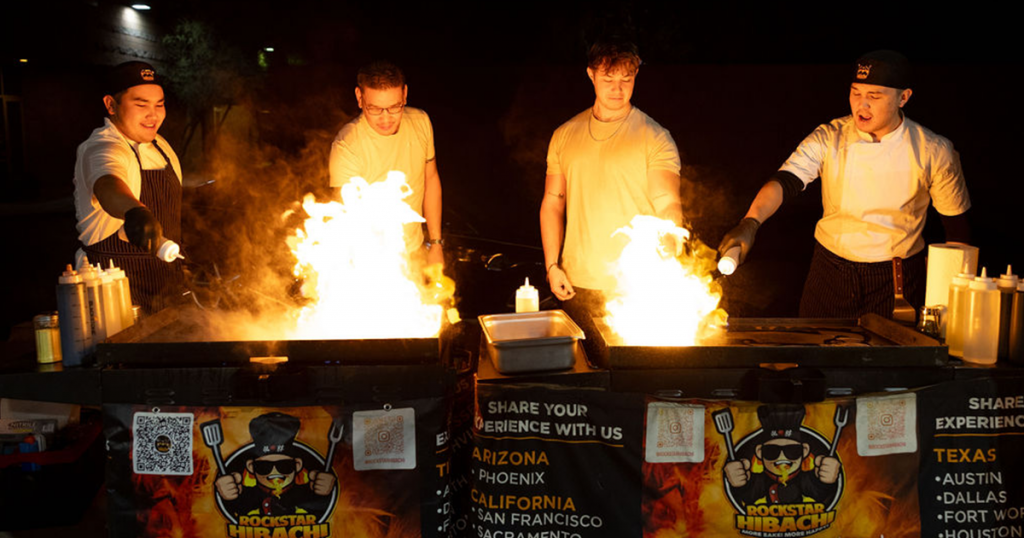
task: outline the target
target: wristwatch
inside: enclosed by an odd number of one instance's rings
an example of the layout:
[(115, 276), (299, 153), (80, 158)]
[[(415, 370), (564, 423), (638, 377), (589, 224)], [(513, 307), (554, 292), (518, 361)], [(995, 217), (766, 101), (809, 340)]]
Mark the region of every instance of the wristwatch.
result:
[(430, 239), (425, 242), (425, 247), (426, 247), (428, 251), (434, 244), (443, 246), (445, 240), (441, 239)]

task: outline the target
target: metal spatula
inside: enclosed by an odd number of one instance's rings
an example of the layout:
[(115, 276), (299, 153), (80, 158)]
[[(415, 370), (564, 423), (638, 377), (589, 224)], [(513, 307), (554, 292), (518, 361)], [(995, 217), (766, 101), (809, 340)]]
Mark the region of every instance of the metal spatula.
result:
[(734, 427), (732, 414), (729, 408), (714, 412), (712, 415), (716, 429), (724, 438), (726, 443), (728, 456), (728, 461), (735, 461), (735, 456), (731, 433)]
[(223, 476), (227, 474), (220, 449), (220, 446), (223, 442), (223, 435), (221, 425), (219, 420), (215, 419), (204, 423), (200, 425), (201, 432), (204, 442), (212, 451), (215, 457), (219, 472), (219, 476)]
[(905, 324), (913, 326), (916, 322), (916, 311), (912, 305), (904, 298), (904, 290), (902, 258), (898, 257), (892, 258), (893, 268), (893, 277), (895, 292), (895, 301), (893, 313), (893, 320)]

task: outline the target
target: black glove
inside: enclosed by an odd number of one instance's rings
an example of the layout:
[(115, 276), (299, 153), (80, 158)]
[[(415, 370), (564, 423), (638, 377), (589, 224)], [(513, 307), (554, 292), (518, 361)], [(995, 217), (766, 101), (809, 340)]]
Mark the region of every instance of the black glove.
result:
[(724, 235), (718, 250), (720, 254), (724, 254), (731, 248), (737, 246), (741, 247), (740, 255), (737, 264), (742, 263), (745, 259), (754, 242), (755, 235), (760, 225), (759, 221), (752, 217), (746, 217), (740, 221), (738, 225)]
[(126, 212), (124, 225), (125, 233), (130, 243), (154, 255), (160, 247), (159, 240), (162, 236), (162, 226), (151, 211), (143, 206), (139, 206)]

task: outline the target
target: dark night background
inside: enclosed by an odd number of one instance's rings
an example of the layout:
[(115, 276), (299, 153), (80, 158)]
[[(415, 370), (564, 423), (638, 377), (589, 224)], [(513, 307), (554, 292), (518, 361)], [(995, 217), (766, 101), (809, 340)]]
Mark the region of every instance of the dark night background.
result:
[[(357, 67), (373, 59), (388, 58), (404, 67), (409, 84), (409, 104), (429, 112), (434, 126), (450, 255), (465, 251), (468, 266), (501, 251), (506, 259), (487, 270), (450, 264), (464, 297), (496, 297), (475, 302), (470, 314), (502, 311), (519, 278), (542, 263), (538, 218), (548, 141), (554, 128), (594, 102), (585, 70), (585, 50), (601, 35), (620, 34), (637, 41), (644, 61), (632, 102), (672, 132), (684, 159), (683, 209), (699, 237), (713, 247), (744, 212), (760, 185), (816, 125), (848, 113), (848, 66), (861, 53), (881, 47), (903, 51), (915, 63), (917, 78), (906, 115), (952, 140), (960, 153), (973, 204), (971, 216), (982, 265), (999, 274), (1009, 262), (1024, 270), (1020, 247), (1019, 137), (1013, 127), (1020, 123), (1018, 22), (989, 7), (958, 6), (954, 11), (928, 6), (850, 5), (834, 15), (783, 5), (709, 7), (694, 3), (584, 2), (445, 4), (441, 3), (157, 1), (150, 12), (135, 13), (123, 4), (96, 0), (3, 5), (0, 40), (6, 119), (0, 154), (0, 221), (5, 226), (1, 333), (42, 311), (55, 309), (53, 282), (76, 248), (71, 180), (77, 145), (101, 124), (103, 112), (96, 78), (104, 67), (135, 58), (152, 62), (177, 85), (168, 88), (168, 118), (161, 131), (181, 157), (186, 170), (186, 251), (194, 263), (250, 278), (281, 263), (277, 245), (258, 251), (248, 247), (279, 238), (272, 222), (288, 204), (326, 184), (328, 144), (342, 124), (358, 112), (352, 90)], [(725, 308), (734, 316), (794, 316), (813, 243), (813, 227), (822, 210), (817, 183), (763, 226), (749, 261), (725, 283)], [(938, 218), (929, 219), (928, 242), (943, 240)]]

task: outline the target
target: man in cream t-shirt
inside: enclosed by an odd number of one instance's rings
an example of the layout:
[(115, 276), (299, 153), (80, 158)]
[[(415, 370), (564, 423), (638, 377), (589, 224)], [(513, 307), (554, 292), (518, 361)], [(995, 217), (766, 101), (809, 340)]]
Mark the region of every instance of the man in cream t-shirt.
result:
[(740, 245), (742, 262), (753, 243), (757, 228), (779, 208), (783, 202), (820, 176), (822, 180), (823, 215), (815, 229), (816, 246), (800, 304), (800, 317), (831, 318), (857, 317), (870, 311), (891, 318), (894, 306), (893, 258), (903, 258), (904, 294), (914, 307), (923, 307), (926, 273), (923, 232), (928, 206), (932, 203), (942, 218), (947, 241), (969, 242), (970, 230), (965, 213), (971, 206), (958, 155), (949, 140), (905, 117), (902, 109), (911, 96), (909, 61), (899, 53), (882, 50), (862, 55), (852, 70), (849, 100), (852, 114), (820, 126), (805, 139), (770, 180), (762, 187), (741, 223), (725, 235), (719, 248), (721, 252)]
[(589, 318), (602, 315), (605, 298), (602, 292), (614, 284), (609, 268), (622, 251), (624, 239), (611, 236), (616, 230), (629, 224), (635, 215), (654, 215), (681, 224), (682, 214), (679, 193), (681, 163), (677, 148), (669, 132), (630, 103), (640, 61), (635, 45), (620, 40), (594, 43), (589, 52), (587, 73), (596, 91), (594, 105), (566, 122), (555, 131), (549, 146), (545, 191), (540, 212), (541, 230), (547, 277), (552, 291), (572, 318), (589, 334), (593, 329)]
[(330, 186), (336, 188), (343, 186), (353, 177), (361, 177), (371, 183), (385, 180), (389, 171), (399, 171), (405, 174), (406, 180), (413, 192), (404, 200), (426, 220), (428, 237), (425, 243), (421, 223), (407, 223), (405, 230), (406, 247), (409, 253), (415, 253), (425, 246), (428, 264), (443, 263), (441, 227), (441, 212), (442, 208), (441, 185), (436, 162), (432, 127), (429, 117), (421, 110), (405, 106), (408, 90), (401, 69), (387, 62), (376, 62), (359, 69), (355, 93), (362, 113), (342, 128), (333, 142), (330, 157)]

